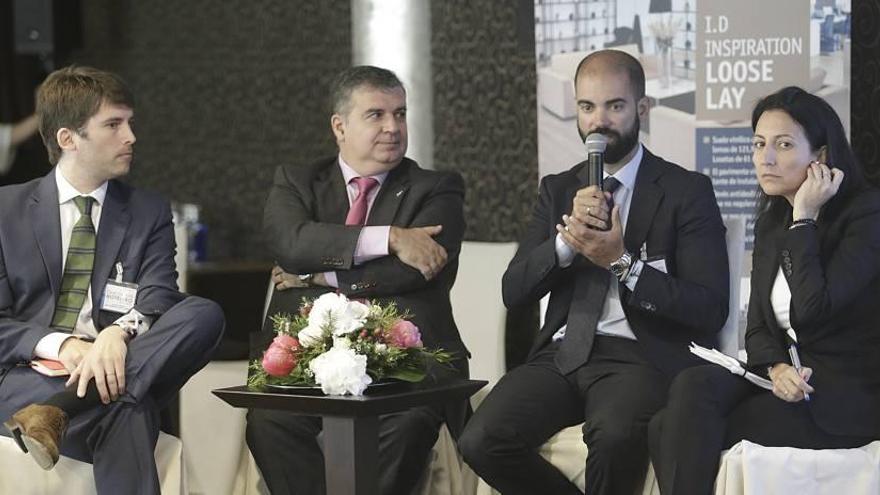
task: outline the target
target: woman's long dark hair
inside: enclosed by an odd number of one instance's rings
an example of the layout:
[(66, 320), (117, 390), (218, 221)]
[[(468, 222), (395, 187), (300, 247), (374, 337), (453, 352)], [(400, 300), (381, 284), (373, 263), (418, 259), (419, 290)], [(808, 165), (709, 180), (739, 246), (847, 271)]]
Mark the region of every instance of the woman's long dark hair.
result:
[[(752, 113), (752, 128), (754, 133), (759, 119), (766, 111), (779, 110), (784, 112), (802, 127), (813, 152), (819, 150), (822, 146), (826, 146), (826, 162), (828, 166), (837, 168), (844, 172), (844, 179), (836, 195), (830, 199), (823, 209), (825, 211), (836, 209), (836, 205), (843, 203), (851, 194), (864, 188), (868, 185), (863, 172), (856, 160), (853, 152), (846, 138), (845, 131), (838, 116), (831, 106), (823, 99), (795, 86), (789, 86), (763, 98), (757, 104)], [(790, 206), (782, 196), (767, 196), (759, 186), (758, 194), (757, 215), (770, 211), (787, 210)]]

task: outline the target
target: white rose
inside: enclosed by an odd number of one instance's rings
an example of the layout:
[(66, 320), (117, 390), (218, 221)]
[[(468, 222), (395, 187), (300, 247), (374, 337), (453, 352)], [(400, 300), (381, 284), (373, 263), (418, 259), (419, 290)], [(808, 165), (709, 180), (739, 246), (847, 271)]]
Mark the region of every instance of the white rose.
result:
[(315, 381), (321, 386), (323, 392), (329, 395), (362, 395), (367, 386), (372, 382), (372, 378), (366, 373), (367, 360), (366, 356), (356, 354), (352, 349), (339, 346), (335, 346), (312, 360), (309, 366), (315, 377)]
[(332, 323), (332, 331), (334, 336), (341, 336), (359, 330), (363, 325), (369, 313), (369, 307), (362, 303), (348, 300), (343, 294), (327, 293), (315, 300), (309, 315), (309, 326), (323, 328)]

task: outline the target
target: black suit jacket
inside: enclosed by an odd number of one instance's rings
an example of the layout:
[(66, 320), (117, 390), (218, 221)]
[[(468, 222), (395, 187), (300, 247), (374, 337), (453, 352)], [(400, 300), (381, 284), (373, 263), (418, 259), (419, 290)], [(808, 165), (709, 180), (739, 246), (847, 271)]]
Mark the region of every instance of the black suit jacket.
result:
[[(31, 360), (37, 341), (55, 330), (49, 329), (62, 279), (62, 252), (58, 192), (53, 170), (45, 177), (22, 184), (0, 188), (0, 365)], [(115, 262), (123, 263), (124, 281), (138, 283), (139, 287), (135, 308), (143, 314), (158, 317), (186, 296), (177, 291), (177, 275), (174, 259), (175, 245), (172, 218), (168, 202), (153, 194), (134, 189), (116, 180), (110, 180), (98, 227), (95, 262), (91, 279), (93, 319), (99, 332), (122, 315), (99, 310), (107, 280), (115, 275)]]
[[(724, 227), (710, 181), (706, 176), (685, 170), (653, 155), (645, 148), (636, 181), (624, 236), (625, 249), (637, 256), (644, 244), (649, 259), (663, 256), (666, 262), (667, 273), (645, 265), (634, 291), (620, 285), (621, 302), (630, 326), (649, 359), (662, 370), (672, 375), (685, 367), (700, 362), (686, 349), (691, 340), (710, 347), (715, 345), (717, 333), (726, 321), (728, 311), (729, 277)], [(607, 267), (598, 267), (579, 254), (568, 268), (559, 268), (555, 251), (556, 224), (561, 223), (562, 214), (570, 214), (574, 194), (586, 184), (586, 161), (565, 172), (545, 177), (541, 183), (538, 201), (525, 237), (503, 277), (503, 295), (507, 306), (538, 300), (551, 292), (545, 322), (532, 347), (532, 354), (549, 342), (552, 336), (566, 321), (577, 276), (608, 276)]]
[(857, 436), (880, 436), (880, 326), (878, 299), (880, 292), (880, 192), (870, 189), (854, 195), (841, 204), (822, 209), (817, 228), (801, 227), (790, 230), (791, 208), (786, 205), (762, 214), (756, 222), (746, 346), (750, 366), (763, 372), (770, 365), (781, 362), (790, 363), (783, 330), (779, 328), (770, 301), (771, 288), (780, 266), (791, 290), (790, 322), (799, 340), (802, 365), (814, 369), (810, 384), (816, 388), (808, 406), (817, 424), (828, 433)]

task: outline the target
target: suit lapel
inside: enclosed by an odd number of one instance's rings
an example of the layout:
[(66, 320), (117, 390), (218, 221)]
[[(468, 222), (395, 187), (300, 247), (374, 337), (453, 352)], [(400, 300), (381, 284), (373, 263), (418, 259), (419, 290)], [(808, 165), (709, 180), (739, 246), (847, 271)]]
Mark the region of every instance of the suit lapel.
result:
[(62, 273), (62, 254), (60, 220), (57, 186), (55, 180), (55, 169), (42, 179), (31, 197), (28, 209), (31, 224), (48, 276), (53, 293), (57, 296), (60, 290), (60, 284)]
[(392, 225), (397, 212), (404, 198), (409, 187), (409, 179), (407, 171), (410, 166), (409, 162), (403, 161), (389, 173), (384, 183), (380, 189), (370, 209), (366, 224), (369, 225)]
[(319, 218), (330, 223), (344, 224), (349, 209), (349, 205), (345, 182), (337, 160), (335, 158), (329, 166), (326, 174), (322, 177), (315, 181), (314, 190), (315, 196), (320, 205), (320, 211)]
[(654, 162), (656, 158), (645, 149), (636, 179), (624, 236), (624, 246), (630, 253), (637, 253), (646, 239), (659, 205), (664, 195), (664, 191), (655, 183), (661, 172)]
[[(121, 192), (119, 183), (110, 180), (102, 210), (98, 229), (95, 259), (93, 268), (91, 281), (93, 313), (96, 323), (106, 281), (110, 277), (116, 261), (122, 243), (125, 237), (131, 217), (128, 208), (128, 198)], [(130, 267), (123, 267), (124, 270)]]

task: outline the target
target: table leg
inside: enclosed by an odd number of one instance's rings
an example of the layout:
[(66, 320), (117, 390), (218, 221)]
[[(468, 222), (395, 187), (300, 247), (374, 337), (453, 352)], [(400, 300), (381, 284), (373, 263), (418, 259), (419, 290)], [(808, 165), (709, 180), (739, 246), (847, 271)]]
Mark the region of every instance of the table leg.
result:
[(326, 488), (328, 495), (378, 495), (378, 417), (323, 417), (323, 426)]

